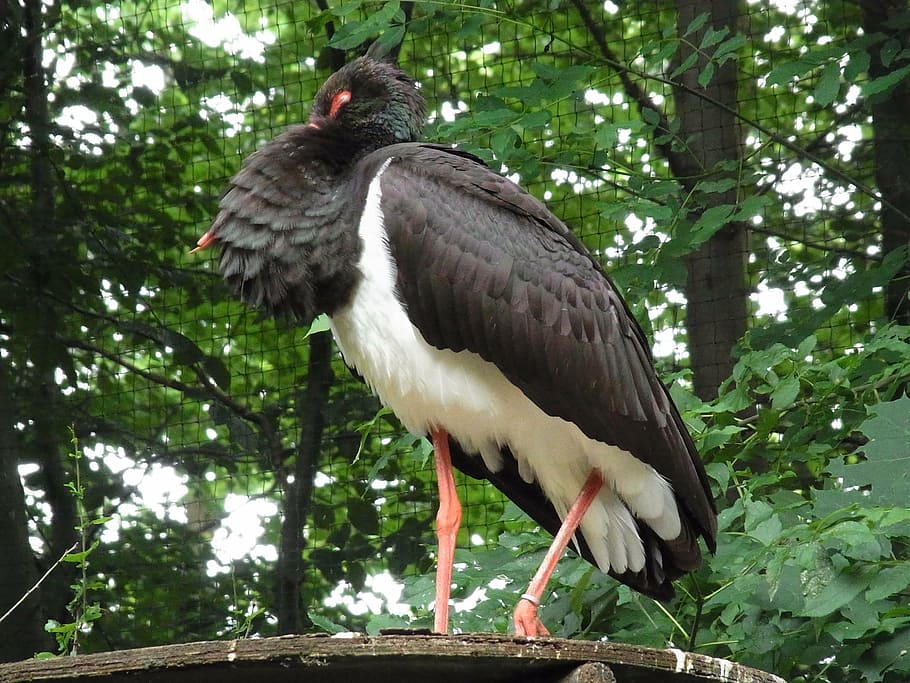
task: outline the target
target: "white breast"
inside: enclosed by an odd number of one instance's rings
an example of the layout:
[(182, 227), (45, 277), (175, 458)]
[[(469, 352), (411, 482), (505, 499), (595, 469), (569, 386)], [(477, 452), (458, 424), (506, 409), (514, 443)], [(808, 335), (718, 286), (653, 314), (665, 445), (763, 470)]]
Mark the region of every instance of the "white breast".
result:
[(359, 232), (364, 246), (358, 265), (363, 276), (349, 305), (333, 314), (330, 327), (346, 361), (360, 373), (379, 397), (414, 434), (427, 434), (434, 428), (444, 428), (468, 453), (479, 454), (493, 472), (501, 467), (500, 447), (507, 445), (516, 457), (522, 477), (529, 482), (536, 480), (562, 517), (579, 492), (592, 467), (600, 468), (607, 483), (581, 523), (581, 530), (601, 570), (640, 571), (645, 565), (644, 549), (632, 516), (645, 520), (662, 539), (673, 539), (680, 534), (680, 521), (670, 486), (657, 472), (623, 450), (586, 437), (573, 423), (545, 414), (489, 362), (468, 351), (456, 352), (432, 348), (410, 321), (395, 292), (396, 270), (389, 249), (381, 211), (381, 176), (387, 166), (387, 161), (371, 182)]

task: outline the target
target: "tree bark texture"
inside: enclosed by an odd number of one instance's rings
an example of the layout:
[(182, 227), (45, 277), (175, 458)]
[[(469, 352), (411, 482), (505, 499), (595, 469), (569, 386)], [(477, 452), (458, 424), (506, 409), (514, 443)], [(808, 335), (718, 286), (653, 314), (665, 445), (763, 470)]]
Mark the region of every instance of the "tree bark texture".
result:
[[(38, 579), (37, 567), (29, 541), (27, 510), (24, 492), (18, 471), (19, 453), (13, 425), (15, 418), (11, 396), (8, 369), (4, 362), (0, 360), (0, 502), (0, 536), (2, 540), (0, 556), (0, 615), (4, 614), (25, 595)], [(40, 598), (40, 588), (14, 610), (0, 625), (0, 661), (14, 661), (29, 658), (36, 652), (51, 649), (54, 643), (43, 628), (45, 621)]]
[(299, 393), (297, 411), (301, 427), (293, 469), (293, 480), (285, 483), (284, 516), (282, 521), (276, 586), (278, 629), (279, 634), (301, 633), (310, 625), (304, 607), (301, 591), (305, 571), (303, 530), (310, 510), (314, 475), (317, 470), (325, 421), (324, 411), (334, 377), (332, 369), (332, 337), (327, 332), (310, 336), (307, 387)]
[[(22, 311), (20, 329), (34, 329), (33, 342), (27, 351), (32, 367), (22, 375), (25, 383), (23, 389), (33, 413), (28, 433), (28, 448), (41, 469), (45, 499), (52, 509), (53, 523), (45, 557), (48, 565), (57, 560), (74, 541), (77, 516), (75, 500), (68, 489), (63, 444), (67, 442), (67, 425), (59, 418), (67, 412), (60, 407), (61, 397), (55, 376), (59, 364), (61, 346), (54, 336), (63, 323), (52, 298), (42, 296), (30, 303), (31, 309)], [(29, 229), (25, 242), (29, 273), (36, 291), (41, 292), (60, 286), (60, 273), (66, 263), (73, 262), (73, 255), (67, 247), (68, 240), (60, 239), (55, 207), (56, 187), (51, 155), (47, 73), (42, 64), (46, 6), (39, 0), (27, 0), (23, 6), (23, 51), (21, 57), (26, 117), (30, 130), (30, 195)], [(42, 595), (48, 616), (64, 622), (68, 617), (66, 608), (71, 596), (70, 585), (75, 575), (75, 568), (68, 564), (55, 571), (46, 583)]]
[[(55, 180), (51, 154), (47, 73), (42, 64), (46, 23), (55, 6), (36, 0), (28, 0), (6, 14), (11, 24), (3, 32), (17, 39), (2, 50), (9, 58), (2, 71), (4, 81), (21, 80), (21, 100), (29, 130), (29, 200), (26, 220), (11, 221), (7, 227), (16, 248), (20, 249), (16, 273), (39, 295), (25, 301), (21, 295), (6, 297), (2, 317), (16, 332), (0, 368), (2, 397), (0, 420), (0, 501), (3, 505), (2, 540), (0, 613), (5, 611), (32, 588), (40, 573), (54, 564), (75, 539), (76, 505), (66, 486), (63, 445), (67, 440), (66, 423), (61, 420), (61, 396), (54, 376), (60, 364), (60, 346), (53, 334), (60, 329), (60, 318), (53, 302), (42, 294), (53, 289), (61, 262), (71, 256), (60, 241), (55, 209)], [(0, 625), (0, 658), (18, 658), (53, 648), (53, 641), (43, 629), (46, 616), (66, 620), (74, 568), (70, 563), (57, 568), (43, 584)], [(39, 478), (54, 520), (45, 544), (43, 564), (38, 562), (30, 546), (25, 499), (17, 468), (24, 461), (39, 465)], [(13, 427), (18, 421), (24, 425), (20, 432)]]
[[(882, 247), (885, 256), (899, 248), (910, 248), (910, 141), (910, 86), (905, 79), (891, 91), (871, 98), (869, 104), (872, 115), (873, 139), (873, 153), (876, 183), (883, 200), (880, 213)], [(880, 2), (863, 3), (863, 17), (864, 31), (869, 35), (882, 33), (897, 41), (906, 48), (910, 43), (910, 31), (902, 23), (898, 29), (888, 21), (900, 12), (907, 10), (904, 0), (885, 0)], [(905, 260), (903, 267), (891, 280), (885, 290), (885, 313), (889, 319), (904, 325), (910, 325), (910, 260)], [(882, 63), (881, 51), (877, 48), (869, 50), (870, 58), (869, 75), (872, 79), (887, 75), (891, 70)]]
[[(686, 288), (687, 308), (686, 323), (695, 394), (706, 401), (716, 397), (719, 384), (731, 375), (734, 364), (732, 348), (747, 330), (749, 288), (747, 275), (748, 231), (744, 223), (729, 223), (686, 258), (688, 275)], [(688, 191), (700, 180), (720, 178), (730, 174), (730, 170), (720, 170), (720, 164), (738, 161), (742, 155), (742, 136), (735, 112), (737, 108), (737, 70), (733, 59), (716, 69), (713, 77), (705, 88), (697, 80), (709, 60), (701, 53), (694, 66), (681, 74), (674, 89), (676, 111), (681, 125), (679, 135), (686, 143), (685, 151), (673, 153), (670, 158), (671, 170)], [(685, 61), (708, 29), (735, 31), (740, 10), (738, 0), (676, 0), (678, 36), (683, 36), (694, 19), (705, 11), (711, 16), (700, 30), (688, 36), (677, 55), (680, 62)], [(728, 191), (710, 195), (711, 205), (736, 204), (738, 191), (735, 187)]]

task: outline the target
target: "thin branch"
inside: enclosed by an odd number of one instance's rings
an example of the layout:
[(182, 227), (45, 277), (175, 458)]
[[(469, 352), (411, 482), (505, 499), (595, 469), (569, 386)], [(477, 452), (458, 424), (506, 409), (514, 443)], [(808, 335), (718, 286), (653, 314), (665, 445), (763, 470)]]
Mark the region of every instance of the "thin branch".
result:
[[(70, 300), (63, 298), (48, 290), (42, 289), (39, 294), (81, 315), (95, 319), (104, 321), (116, 326), (120, 326), (125, 322), (122, 318), (82, 306)], [(174, 269), (170, 272), (182, 272), (192, 275), (206, 275), (212, 278), (220, 277), (210, 271), (199, 269)], [(30, 289), (33, 285), (25, 282), (20, 278), (7, 272), (4, 277), (10, 282), (19, 287)], [(140, 329), (133, 329), (129, 332), (160, 344), (160, 340), (151, 335), (143, 333)]]
[[(756, 121), (750, 119), (733, 107), (721, 102), (699, 90), (662, 76), (636, 70), (621, 62), (608, 46), (605, 35), (588, 10), (582, 0), (571, 0), (597, 44), (604, 62), (615, 70), (630, 98), (635, 101), (640, 108), (644, 106), (653, 110), (659, 118), (657, 128), (663, 131), (669, 130), (665, 113), (658, 108), (628, 76), (633, 75), (645, 80), (652, 80), (670, 87), (682, 89), (710, 104), (732, 115), (765, 136), (771, 141), (789, 150), (798, 157), (803, 158), (817, 165), (830, 174), (891, 209), (898, 215), (909, 221), (910, 217), (872, 188), (814, 153), (809, 147), (799, 145)], [(676, 154), (670, 149), (668, 143), (656, 146), (673, 167)], [(688, 179), (681, 175), (678, 179), (685, 184)]]
[[(615, 70), (626, 93), (636, 104), (639, 111), (648, 108), (653, 110), (658, 116), (658, 122), (656, 128), (664, 133), (669, 132), (670, 128), (665, 112), (651, 101), (647, 95), (630, 76), (630, 74), (641, 75), (628, 68), (610, 48), (604, 32), (591, 13), (583, 0), (571, 0), (598, 47), (605, 62)], [(665, 158), (672, 163), (675, 156), (669, 142), (655, 144)]]
[(4, 613), (0, 618), (0, 624), (7, 618), (23, 603), (34, 593), (49, 576), (63, 561), (66, 556), (76, 550), (81, 542), (77, 541), (71, 545), (60, 557), (57, 561), (52, 564), (48, 569), (29, 590), (24, 593), (17, 602)]
[[(900, 380), (890, 376), (881, 379), (875, 382), (854, 386), (849, 389), (855, 395), (859, 395), (866, 391), (871, 390), (878, 391), (882, 389), (895, 386)], [(795, 401), (791, 404), (793, 408), (810, 407), (817, 404), (830, 402), (830, 394), (823, 396), (816, 396), (814, 394), (806, 398)], [(748, 426), (758, 422), (760, 415), (758, 411), (748, 416), (738, 420), (738, 424), (744, 426)], [(763, 405), (767, 405), (766, 401)]]
[(144, 369), (114, 354), (94, 345), (75, 339), (60, 338), (60, 341), (69, 347), (76, 348), (96, 354), (157, 385), (173, 389), (184, 394), (192, 394), (201, 388), (207, 391), (213, 400), (224, 406), (240, 417), (259, 426), (271, 446), (279, 442), (266, 415), (251, 410), (220, 389), (206, 376), (200, 374), (200, 370), (196, 366), (192, 366), (202, 381), (202, 387), (188, 384)]
[(825, 253), (841, 255), (851, 259), (856, 259), (869, 262), (881, 263), (883, 260), (883, 256), (878, 254), (869, 254), (858, 249), (851, 249), (844, 247), (833, 246), (829, 244), (821, 243), (787, 234), (782, 232), (760, 227), (752, 224), (749, 229), (752, 233), (760, 234), (800, 244), (808, 248), (815, 249)]

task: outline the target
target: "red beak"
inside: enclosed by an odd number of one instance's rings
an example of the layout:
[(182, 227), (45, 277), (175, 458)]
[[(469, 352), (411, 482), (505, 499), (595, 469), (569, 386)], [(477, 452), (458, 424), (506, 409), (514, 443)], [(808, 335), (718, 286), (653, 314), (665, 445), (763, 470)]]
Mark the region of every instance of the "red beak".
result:
[(215, 237), (212, 231), (210, 230), (201, 236), (197, 242), (197, 246), (190, 251), (191, 254), (196, 253), (209, 247), (215, 242)]

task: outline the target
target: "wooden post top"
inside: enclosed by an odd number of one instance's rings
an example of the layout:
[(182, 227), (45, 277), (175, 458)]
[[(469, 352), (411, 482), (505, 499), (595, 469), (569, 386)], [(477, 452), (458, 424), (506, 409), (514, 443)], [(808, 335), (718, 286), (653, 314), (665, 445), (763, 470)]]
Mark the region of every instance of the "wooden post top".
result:
[(0, 683), (85, 680), (94, 683), (135, 683), (139, 681), (184, 682), (214, 679), (223, 683), (250, 681), (326, 683), (406, 683), (410, 681), (429, 681), (433, 683), (501, 683), (511, 681), (551, 683), (573, 679), (573, 672), (588, 663), (600, 663), (595, 667), (584, 667), (579, 675), (589, 675), (595, 670), (607, 680), (610, 673), (617, 683), (786, 683), (776, 676), (725, 660), (675, 649), (656, 649), (618, 643), (548, 638), (527, 639), (495, 634), (431, 635), (417, 632), (375, 636), (359, 634), (284, 636), (256, 639), (209, 641), (0, 664)]

